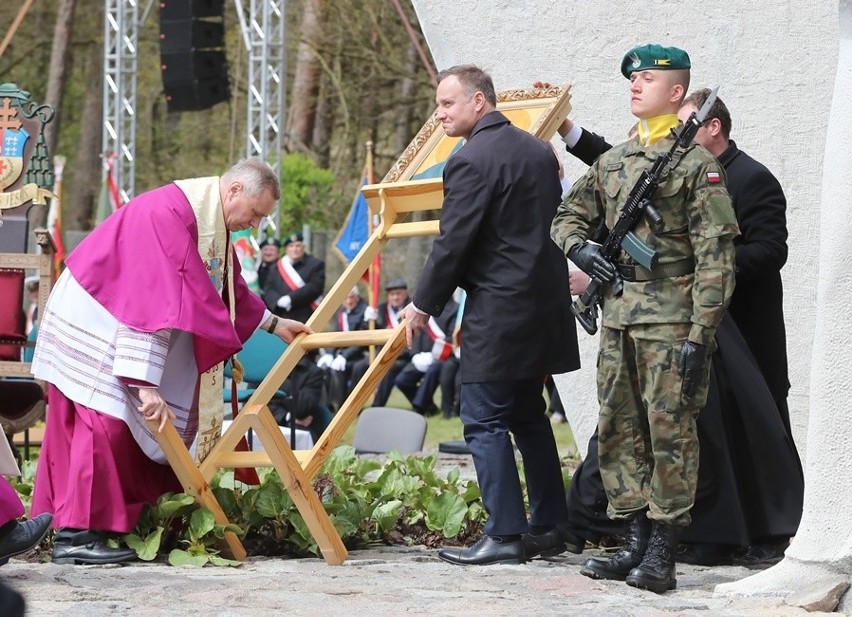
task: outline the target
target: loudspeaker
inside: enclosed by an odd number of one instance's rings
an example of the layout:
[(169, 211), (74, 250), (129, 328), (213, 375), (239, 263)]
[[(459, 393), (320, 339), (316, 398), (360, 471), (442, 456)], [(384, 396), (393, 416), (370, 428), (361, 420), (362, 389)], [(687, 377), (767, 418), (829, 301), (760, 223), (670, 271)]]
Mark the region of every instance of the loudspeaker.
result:
[(187, 50), (178, 52), (161, 54), (161, 71), (164, 85), (176, 82), (183, 82), (208, 78), (219, 78), (227, 81), (227, 63), (224, 50), (208, 50), (202, 51), (192, 50)]
[(194, 111), (206, 109), (218, 103), (229, 100), (230, 96), (229, 82), (226, 77), (222, 79), (212, 78), (182, 82), (175, 82), (164, 84), (164, 88), (167, 102), (167, 108), (169, 112), (186, 111)]
[(181, 20), (161, 20), (160, 27), (160, 53), (165, 53), (190, 49), (207, 49), (224, 47), (224, 26), (222, 22), (202, 20), (193, 18)]
[(189, 111), (206, 109), (230, 98), (227, 61), (224, 50), (224, 0), (163, 0), (160, 4), (160, 52), (162, 79), (169, 111)]
[(194, 17), (222, 17), (224, 12), (224, 0), (162, 0), (160, 3), (160, 20), (175, 20), (190, 19)]

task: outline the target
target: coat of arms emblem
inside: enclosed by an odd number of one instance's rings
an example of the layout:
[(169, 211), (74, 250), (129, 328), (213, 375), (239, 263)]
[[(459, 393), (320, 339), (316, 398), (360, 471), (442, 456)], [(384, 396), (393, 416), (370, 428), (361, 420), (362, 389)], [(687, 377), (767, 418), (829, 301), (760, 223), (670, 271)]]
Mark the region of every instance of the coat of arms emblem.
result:
[(12, 106), (10, 98), (3, 98), (0, 107), (0, 192), (14, 184), (21, 175), (24, 169), (24, 148), (29, 137), (28, 133), (18, 117), (18, 109)]

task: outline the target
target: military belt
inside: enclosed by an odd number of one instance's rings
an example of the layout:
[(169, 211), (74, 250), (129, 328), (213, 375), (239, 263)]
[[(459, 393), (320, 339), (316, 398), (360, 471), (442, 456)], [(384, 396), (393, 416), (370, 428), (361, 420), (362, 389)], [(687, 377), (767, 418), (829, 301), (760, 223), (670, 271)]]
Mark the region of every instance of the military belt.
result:
[(658, 264), (652, 271), (640, 265), (636, 264), (617, 264), (619, 272), (624, 280), (630, 282), (642, 282), (680, 276), (694, 272), (695, 266), (694, 260), (690, 259), (680, 260), (680, 261), (662, 264)]

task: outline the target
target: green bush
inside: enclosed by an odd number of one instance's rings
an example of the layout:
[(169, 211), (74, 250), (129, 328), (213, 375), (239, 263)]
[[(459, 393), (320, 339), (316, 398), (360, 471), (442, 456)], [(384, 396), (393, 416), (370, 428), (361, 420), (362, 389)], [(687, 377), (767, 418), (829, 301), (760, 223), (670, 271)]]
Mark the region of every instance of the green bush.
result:
[(335, 177), (330, 170), (319, 167), (312, 158), (303, 154), (296, 153), (283, 156), (282, 163), (282, 192), (279, 212), (282, 235), (286, 235), (292, 231), (301, 229), (306, 223), (317, 229), (326, 229), (335, 223), (334, 207), (335, 197), (334, 193)]

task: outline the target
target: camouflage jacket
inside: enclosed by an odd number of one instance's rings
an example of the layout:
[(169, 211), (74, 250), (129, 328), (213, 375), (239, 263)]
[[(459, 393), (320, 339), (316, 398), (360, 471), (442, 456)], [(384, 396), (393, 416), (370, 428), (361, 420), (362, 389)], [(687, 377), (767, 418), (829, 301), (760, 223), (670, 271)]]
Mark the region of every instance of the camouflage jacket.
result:
[[(692, 323), (688, 339), (705, 345), (711, 342), (734, 288), (734, 239), (739, 233), (730, 198), (725, 188), (723, 169), (709, 152), (698, 146), (691, 146), (654, 194), (652, 202), (663, 218), (664, 224), (661, 232), (654, 234), (643, 217), (633, 230), (642, 241), (659, 253), (659, 264), (694, 260), (694, 272), (680, 276), (642, 282), (625, 282), (623, 294), (615, 298), (610, 288), (604, 298), (603, 325), (616, 328), (634, 324), (663, 323)], [(668, 137), (646, 147), (635, 138), (611, 149), (601, 156), (571, 191), (559, 208), (552, 225), (551, 236), (564, 253), (587, 239), (603, 217), (608, 228), (614, 225), (627, 198), (642, 171), (651, 166), (658, 155), (672, 147), (672, 138)], [(623, 250), (617, 261), (624, 264), (636, 263)]]

